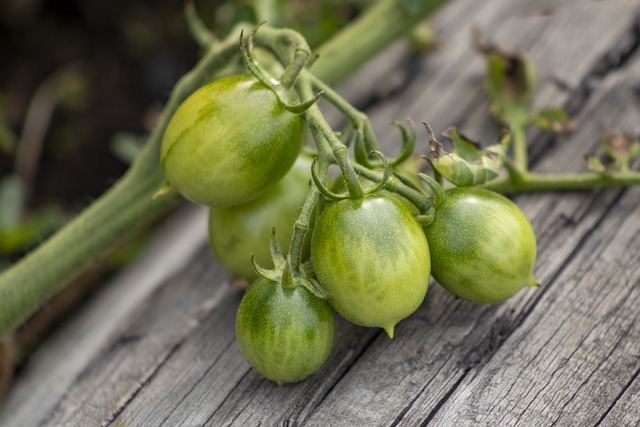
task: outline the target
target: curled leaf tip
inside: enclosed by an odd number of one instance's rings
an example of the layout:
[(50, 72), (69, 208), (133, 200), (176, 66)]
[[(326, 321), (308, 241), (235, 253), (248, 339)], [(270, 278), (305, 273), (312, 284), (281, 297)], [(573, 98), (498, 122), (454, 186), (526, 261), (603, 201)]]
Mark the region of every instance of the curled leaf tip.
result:
[(372, 188), (366, 194), (372, 194), (381, 190), (386, 186), (388, 182), (391, 177), (391, 169), (387, 160), (381, 152), (377, 150), (372, 150), (369, 154), (377, 156), (381, 160), (384, 171), (383, 176), (379, 182)]
[(306, 111), (312, 106), (317, 103), (317, 101), (321, 98), (325, 91), (320, 91), (311, 98), (299, 104), (287, 105), (285, 103), (285, 108), (290, 112), (296, 114), (300, 114)]

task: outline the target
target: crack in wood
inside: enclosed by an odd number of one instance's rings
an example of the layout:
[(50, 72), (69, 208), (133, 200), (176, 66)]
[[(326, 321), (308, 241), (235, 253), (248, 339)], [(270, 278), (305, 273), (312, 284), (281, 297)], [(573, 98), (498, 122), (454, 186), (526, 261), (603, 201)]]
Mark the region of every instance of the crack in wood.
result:
[(135, 389), (125, 401), (114, 410), (110, 417), (104, 420), (101, 424), (104, 427), (110, 426), (144, 388), (149, 384), (162, 368), (183, 344), (183, 339), (174, 345), (153, 369), (145, 379), (139, 383)]
[(623, 396), (630, 388), (633, 384), (640, 376), (640, 366), (635, 372), (634, 372), (629, 381), (628, 381), (620, 392), (616, 397), (612, 403), (603, 414), (599, 420), (594, 424), (594, 427), (601, 425), (617, 404)]
[(449, 399), (455, 392), (465, 379), (471, 370), (472, 369), (465, 369), (462, 373), (458, 379), (453, 385), (449, 391), (437, 402), (433, 409), (427, 416), (420, 424), (420, 427), (426, 427), (432, 420), (437, 414)]
[[(350, 370), (365, 353), (370, 346), (375, 342), (378, 337), (382, 335), (382, 329), (373, 333), (370, 339), (361, 347), (359, 351), (354, 351), (354, 357), (346, 363), (344, 369), (330, 385), (325, 392), (318, 396), (318, 398), (308, 401), (303, 405), (296, 405), (289, 415), (282, 421), (283, 425), (293, 425), (304, 424), (315, 412), (325, 399), (335, 388), (348, 373)], [(302, 420), (296, 420), (303, 413), (303, 409), (306, 409), (310, 407), (310, 409)], [(309, 404), (313, 404), (312, 408)], [(295, 408), (301, 408), (298, 410)]]
[[(197, 386), (201, 384), (203, 380), (207, 377), (208, 373), (215, 367), (217, 363), (223, 356), (226, 352), (235, 342), (235, 340), (231, 340), (225, 347), (223, 351), (214, 359), (206, 370), (202, 374), (192, 385), (182, 397), (175, 405), (173, 409), (167, 413), (167, 415), (162, 419), (161, 425), (165, 425), (168, 420), (182, 404), (191, 394), (195, 390)], [(216, 412), (218, 408), (212, 412), (212, 416)]]

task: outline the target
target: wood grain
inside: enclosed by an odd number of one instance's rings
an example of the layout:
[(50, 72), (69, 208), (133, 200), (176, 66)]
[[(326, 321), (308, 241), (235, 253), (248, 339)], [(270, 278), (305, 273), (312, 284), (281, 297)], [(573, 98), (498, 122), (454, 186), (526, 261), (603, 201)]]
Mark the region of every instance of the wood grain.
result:
[[(433, 282), (423, 307), (398, 325), (393, 341), (377, 330), (356, 327), (340, 319), (331, 358), (316, 375), (298, 384), (279, 388), (250, 369), (241, 357), (234, 336), (235, 312), (241, 296), (205, 248), (204, 224), (190, 229), (203, 235), (176, 251), (166, 240), (160, 241), (133, 268), (140, 276), (126, 273), (50, 340), (27, 367), (0, 412), (0, 426), (44, 425), (209, 426), (232, 425), (434, 425), (637, 425), (640, 421), (640, 270), (640, 189), (612, 189), (593, 192), (525, 195), (514, 198), (532, 222), (538, 238), (538, 259), (535, 273), (542, 287), (523, 291), (501, 305), (476, 305), (455, 299)], [(603, 128), (640, 133), (639, 2), (590, 2), (562, 7), (548, 17), (534, 13), (527, 2), (507, 0), (452, 0), (432, 21), (444, 44), (435, 52), (418, 56), (399, 44), (356, 75), (340, 89), (350, 100), (366, 108), (388, 150), (400, 139), (388, 122), (403, 117), (429, 121), (438, 132), (454, 125), (473, 138), (490, 144), (500, 130), (490, 119), (482, 84), (485, 64), (469, 43), (472, 28), (479, 27), (486, 39), (511, 49), (526, 51), (538, 66), (540, 81), (535, 106), (566, 106), (578, 121), (579, 128), (569, 135), (551, 135), (535, 131), (529, 133), (533, 168), (538, 171), (582, 171), (582, 154), (597, 149)], [(170, 259), (181, 255), (180, 268), (168, 269), (139, 291), (135, 285)], [(202, 212), (189, 221), (203, 221)]]

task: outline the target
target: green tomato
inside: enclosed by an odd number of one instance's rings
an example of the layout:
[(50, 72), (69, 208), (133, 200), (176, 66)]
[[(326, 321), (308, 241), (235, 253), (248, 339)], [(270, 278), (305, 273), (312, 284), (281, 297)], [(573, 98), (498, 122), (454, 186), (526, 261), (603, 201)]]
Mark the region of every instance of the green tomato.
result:
[(477, 303), (494, 303), (508, 299), (524, 286), (538, 286), (532, 274), (536, 256), (536, 239), (532, 228), (528, 220), (519, 208), (507, 198), (491, 191), (474, 187), (462, 187), (445, 191), (445, 200), (437, 207), (435, 219), (425, 230), (430, 245), (433, 276), (444, 288), (460, 298)]
[(382, 327), (392, 338), (395, 325), (418, 308), (426, 295), (430, 274), (429, 247), (422, 228), (413, 216), (409, 208), (394, 197), (384, 193), (369, 194), (361, 199), (346, 199), (326, 204), (314, 229), (311, 244), (311, 256), (317, 278), (329, 295), (329, 300), (340, 314), (353, 323), (364, 326)]
[(252, 280), (258, 277), (251, 263), (251, 255), (253, 254), (258, 265), (265, 268), (272, 268), (273, 264), (271, 259), (269, 242), (272, 230), (275, 226), (278, 244), (284, 252), (288, 249), (293, 233), (293, 226), (299, 215), (309, 191), (311, 159), (301, 154), (292, 168), (283, 179), (270, 188), (256, 200), (239, 206), (224, 208), (211, 208), (209, 218), (209, 243), (219, 262), (236, 276)]
[(199, 89), (186, 99), (173, 116), (164, 135), (161, 147), (162, 167), (171, 186), (193, 202), (215, 207), (227, 207), (246, 203), (258, 197), (269, 187), (281, 179), (293, 164), (299, 153), (303, 139), (303, 121), (300, 116), (289, 112), (283, 107), (273, 92), (252, 76), (240, 75), (219, 79)]
[(335, 327), (334, 313), (328, 303), (317, 297), (300, 284), (293, 286), (287, 286), (261, 277), (254, 282), (244, 295), (237, 314), (236, 327), (237, 340), (241, 351), (246, 360), (254, 369), (267, 378), (280, 384), (296, 382), (304, 379), (320, 368), (330, 353), (334, 337)]

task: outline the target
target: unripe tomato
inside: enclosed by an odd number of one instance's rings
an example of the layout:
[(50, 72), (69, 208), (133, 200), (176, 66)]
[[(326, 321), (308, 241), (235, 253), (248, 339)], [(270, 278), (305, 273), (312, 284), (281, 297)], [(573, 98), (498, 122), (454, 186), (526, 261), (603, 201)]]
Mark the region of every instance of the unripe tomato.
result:
[(294, 224), (300, 213), (309, 191), (311, 159), (302, 154), (291, 169), (283, 179), (270, 188), (256, 200), (239, 206), (223, 208), (211, 208), (209, 218), (209, 243), (219, 262), (235, 275), (251, 280), (258, 278), (250, 258), (252, 253), (259, 266), (272, 269), (269, 240), (274, 226), (277, 232), (276, 236), (279, 246), (285, 252), (288, 248), (292, 237)]
[(329, 304), (314, 295), (302, 285), (288, 286), (260, 277), (249, 288), (242, 299), (237, 315), (236, 327), (237, 339), (241, 352), (249, 364), (262, 375), (280, 385), (302, 380), (317, 370), (324, 362), (330, 353), (334, 337), (335, 325), (334, 313)]
[(303, 122), (300, 116), (289, 112), (282, 106), (273, 92), (252, 76), (239, 75), (219, 79), (199, 89), (186, 99), (173, 116), (164, 135), (161, 147), (161, 161), (166, 176), (172, 187), (194, 202), (214, 207), (226, 207), (246, 203), (256, 198), (285, 175), (297, 158), (303, 139)]
[(361, 199), (347, 199), (325, 204), (312, 236), (311, 253), (314, 269), (320, 283), (329, 295), (329, 299), (338, 312), (348, 320), (358, 325), (381, 327), (392, 337), (395, 325), (418, 308), (426, 294), (430, 273), (429, 247), (422, 228), (413, 216), (409, 208), (392, 196), (384, 193), (369, 194)]
[(520, 209), (507, 198), (491, 191), (474, 187), (462, 187), (445, 191), (445, 199), (438, 207), (434, 221), (425, 230), (430, 245), (433, 276), (444, 288), (463, 299), (479, 303), (493, 303), (502, 301), (512, 296), (524, 286), (537, 286), (532, 273), (536, 256), (536, 239), (530, 223)]

